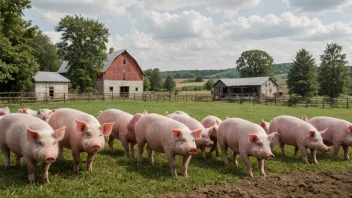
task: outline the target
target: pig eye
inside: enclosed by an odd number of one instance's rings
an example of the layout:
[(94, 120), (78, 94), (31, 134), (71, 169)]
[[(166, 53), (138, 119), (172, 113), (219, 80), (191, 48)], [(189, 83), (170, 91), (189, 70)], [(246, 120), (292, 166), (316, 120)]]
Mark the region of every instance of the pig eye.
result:
[(203, 138), (205, 138), (205, 135), (200, 136)]
[(257, 144), (258, 146), (262, 146), (264, 145), (260, 142), (258, 142)]
[(38, 141), (37, 143), (39, 146), (43, 146), (43, 142), (42, 141)]
[(55, 141), (54, 140), (53, 145), (56, 145), (57, 143), (57, 141)]
[(90, 132), (86, 132), (86, 135), (89, 139), (91, 135), (91, 133)]

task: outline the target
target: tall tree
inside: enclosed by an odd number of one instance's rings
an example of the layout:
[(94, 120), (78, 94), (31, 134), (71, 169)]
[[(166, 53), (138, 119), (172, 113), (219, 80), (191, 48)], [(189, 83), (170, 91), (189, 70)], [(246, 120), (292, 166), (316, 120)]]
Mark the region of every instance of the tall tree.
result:
[(213, 87), (214, 83), (214, 80), (213, 79), (210, 79), (205, 83), (204, 87), (206, 90), (211, 91)]
[(318, 82), (319, 80), (319, 94), (326, 95), (332, 98), (339, 97), (343, 93), (345, 93), (348, 89), (348, 83), (350, 72), (346, 65), (348, 63), (346, 60), (346, 54), (342, 54), (342, 47), (336, 43), (327, 44), (326, 48), (321, 56), (321, 65), (319, 69)]
[(144, 91), (149, 91), (150, 89), (150, 81), (148, 77), (144, 76), (144, 82), (143, 83)]
[(68, 67), (67, 76), (71, 81), (73, 89), (79, 89), (80, 93), (92, 88), (93, 86), (93, 80), (101, 71), (103, 64), (107, 57), (106, 50), (106, 44), (108, 40), (109, 33), (104, 24), (92, 19), (86, 19), (80, 16), (74, 15), (76, 16), (67, 16), (63, 17), (56, 28), (55, 26), (56, 32), (62, 32), (61, 42), (57, 43), (59, 57), (68, 62)]
[(39, 66), (35, 59), (34, 54), (35, 51), (29, 44), (34, 37), (34, 34), (37, 29), (37, 26), (32, 26), (30, 20), (29, 22), (22, 19), (23, 13), (24, 10), (30, 8), (30, 0), (13, 0), (9, 1), (0, 1), (0, 91), (26, 91), (32, 84), (34, 75), (39, 71)]
[(164, 83), (164, 86), (163, 86), (167, 91), (171, 92), (175, 89), (176, 85), (176, 83), (171, 75), (167, 75), (166, 79)]
[(290, 91), (290, 93), (292, 93), (300, 95), (303, 97), (308, 97), (313, 96), (316, 91), (318, 90), (317, 75), (317, 67), (314, 59), (312, 54), (310, 54), (307, 50), (303, 49), (302, 49), (297, 52), (295, 59), (293, 62), (292, 66), (288, 74), (287, 80), (287, 84)]
[(241, 77), (252, 77), (271, 76), (273, 73), (273, 59), (267, 52), (260, 50), (250, 50), (242, 53), (238, 60), (236, 61), (237, 67), (237, 71), (239, 72)]
[[(152, 91), (156, 91), (155, 90), (163, 88), (163, 80), (162, 75), (159, 69), (158, 68), (154, 68), (151, 73), (151, 75), (152, 76), (148, 77), (150, 81), (150, 86)], [(147, 74), (149, 73), (148, 71)]]
[(51, 43), (51, 40), (47, 35), (43, 34), (41, 30), (37, 30), (34, 38), (32, 42), (31, 41), (31, 45), (35, 50), (36, 51), (35, 56), (40, 66), (40, 71), (48, 71), (57, 72), (59, 68), (62, 63), (59, 58), (57, 54), (57, 50), (55, 45)]

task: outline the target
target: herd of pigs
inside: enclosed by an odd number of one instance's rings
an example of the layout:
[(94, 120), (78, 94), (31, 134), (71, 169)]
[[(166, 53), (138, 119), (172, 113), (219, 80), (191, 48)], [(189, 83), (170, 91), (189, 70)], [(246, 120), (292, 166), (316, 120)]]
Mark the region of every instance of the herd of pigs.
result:
[(42, 178), (44, 183), (48, 183), (48, 168), (58, 158), (63, 158), (63, 148), (71, 149), (74, 162), (74, 171), (79, 173), (80, 152), (87, 152), (87, 170), (91, 173), (93, 160), (98, 151), (103, 150), (105, 143), (105, 136), (109, 136), (108, 143), (111, 152), (114, 152), (113, 143), (115, 138), (120, 140), (124, 148), (126, 158), (134, 155), (134, 145), (138, 146), (137, 164), (142, 164), (142, 155), (146, 144), (149, 161), (154, 164), (153, 151), (165, 154), (169, 162), (172, 176), (177, 176), (175, 155), (183, 156), (182, 174), (187, 178), (187, 171), (191, 156), (196, 154), (200, 148), (202, 159), (206, 159), (205, 147), (211, 148), (209, 152), (215, 151), (218, 157), (218, 144), (225, 164), (228, 165), (227, 152), (229, 146), (233, 152), (234, 165), (238, 165), (237, 154), (241, 156), (246, 166), (247, 175), (253, 178), (252, 165), (248, 157), (253, 156), (258, 160), (260, 174), (265, 176), (264, 165), (264, 159), (271, 160), (275, 158), (271, 147), (278, 142), (283, 155), (285, 155), (284, 144), (295, 146), (295, 157), (299, 149), (302, 154), (303, 161), (308, 164), (307, 153), (307, 148), (311, 149), (312, 162), (317, 164), (316, 154), (317, 150), (324, 152), (331, 149), (327, 146), (334, 145), (333, 155), (337, 157), (340, 146), (344, 147), (344, 159), (349, 159), (348, 149), (352, 144), (352, 124), (346, 120), (323, 116), (316, 117), (309, 119), (305, 116), (301, 119), (285, 115), (274, 118), (270, 123), (263, 120), (258, 124), (239, 118), (227, 118), (223, 121), (215, 116), (208, 115), (200, 122), (181, 110), (170, 114), (161, 115), (145, 111), (134, 115), (117, 109), (110, 109), (99, 112), (97, 118), (84, 112), (69, 108), (32, 110), (27, 108), (20, 109), (15, 113), (11, 113), (8, 107), (0, 109), (0, 147), (5, 157), (5, 168), (10, 167), (10, 151), (16, 155), (16, 167), (21, 167), (22, 156), (28, 168), (28, 183), (35, 183), (35, 161), (42, 161)]

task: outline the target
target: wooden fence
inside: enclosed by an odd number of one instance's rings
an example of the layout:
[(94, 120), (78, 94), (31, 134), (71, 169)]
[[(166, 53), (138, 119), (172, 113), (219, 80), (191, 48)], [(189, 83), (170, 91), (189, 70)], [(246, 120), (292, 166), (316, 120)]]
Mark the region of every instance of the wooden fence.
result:
[(198, 93), (181, 94), (153, 92), (141, 93), (85, 93), (81, 94), (71, 93), (55, 93), (54, 95), (44, 94), (38, 94), (31, 92), (0, 92), (0, 103), (5, 104), (17, 104), (40, 103), (66, 102), (87, 101), (94, 101), (98, 100), (105, 101), (122, 101), (120, 102), (129, 101), (181, 101), (201, 101), (208, 102), (215, 101), (245, 104), (251, 104), (256, 105), (256, 104), (280, 106), (299, 107), (309, 107), (332, 108), (349, 108), (351, 105), (350, 98), (347, 97), (343, 98), (333, 98), (335, 99), (320, 97), (316, 97), (307, 99), (298, 97), (293, 97), (263, 98), (259, 99), (255, 97), (251, 97), (243, 98), (239, 97), (233, 98), (227, 98), (219, 100), (214, 100), (211, 94), (196, 94)]

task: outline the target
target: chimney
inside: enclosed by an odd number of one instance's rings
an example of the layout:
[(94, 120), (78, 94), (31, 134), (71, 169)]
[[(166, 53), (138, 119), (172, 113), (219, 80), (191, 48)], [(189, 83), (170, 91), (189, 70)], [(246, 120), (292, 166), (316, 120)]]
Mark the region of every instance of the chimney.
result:
[(109, 51), (110, 54), (114, 53), (114, 48), (112, 46)]

